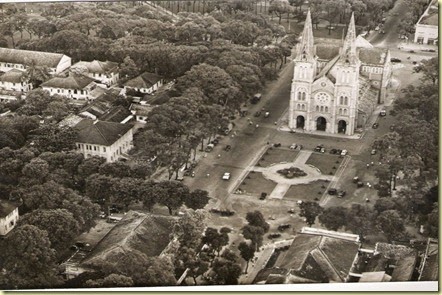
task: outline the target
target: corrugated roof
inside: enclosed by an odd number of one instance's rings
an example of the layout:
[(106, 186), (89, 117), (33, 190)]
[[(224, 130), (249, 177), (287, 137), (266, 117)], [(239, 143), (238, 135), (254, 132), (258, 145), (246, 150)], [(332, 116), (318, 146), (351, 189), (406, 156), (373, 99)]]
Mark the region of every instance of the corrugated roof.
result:
[(9, 71), (0, 76), (0, 81), (14, 83), (21, 83), (22, 81), (22, 77), (24, 73), (25, 72), (15, 69), (13, 69)]
[(99, 145), (110, 146), (130, 130), (133, 126), (129, 124), (123, 124), (112, 122), (99, 121), (94, 124), (94, 121), (89, 119), (84, 119), (76, 125), (75, 128), (78, 131), (77, 142), (91, 144), (95, 144)]
[(42, 87), (63, 88), (61, 89), (74, 89), (81, 90), (83, 89), (94, 81), (94, 79), (81, 75), (70, 75), (67, 77), (55, 77), (41, 84)]
[(106, 73), (113, 72), (117, 71), (118, 67), (118, 63), (113, 62), (109, 61), (104, 62), (96, 60), (95, 60), (91, 62), (83, 61), (78, 62), (71, 67), (86, 67), (90, 73)]
[(385, 64), (387, 55), (387, 49), (375, 48), (360, 48), (359, 51), (359, 58), (363, 64), (372, 64), (381, 65)]
[(58, 67), (57, 66), (64, 55), (63, 54), (24, 50), (4, 48), (0, 48), (0, 61), (3, 62), (18, 64), (27, 64), (33, 62), (39, 66), (44, 66), (52, 68)]
[(163, 78), (157, 74), (151, 73), (146, 72), (131, 80), (127, 81), (124, 85), (129, 87), (138, 88), (149, 88), (153, 86), (155, 84)]

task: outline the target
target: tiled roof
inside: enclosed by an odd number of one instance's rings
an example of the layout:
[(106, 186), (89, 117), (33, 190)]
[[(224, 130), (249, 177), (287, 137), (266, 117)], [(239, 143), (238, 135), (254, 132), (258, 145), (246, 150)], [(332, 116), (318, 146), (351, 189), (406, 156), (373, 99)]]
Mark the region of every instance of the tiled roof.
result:
[(134, 251), (138, 251), (149, 257), (159, 256), (169, 243), (173, 225), (176, 218), (169, 216), (164, 216), (148, 214), (134, 211), (130, 211), (125, 216), (97, 245), (85, 260), (86, 264), (91, 262), (106, 261), (112, 263), (118, 261), (122, 253)]
[(375, 48), (360, 48), (359, 51), (359, 58), (363, 64), (374, 64), (381, 65), (385, 64), (387, 55), (387, 49)]
[(79, 122), (83, 120), (83, 118), (79, 116), (74, 114), (70, 114), (57, 124), (61, 127), (67, 126), (72, 127), (73, 127), (79, 123)]
[(89, 72), (94, 73), (103, 73), (116, 72), (118, 68), (118, 63), (108, 61), (104, 62), (95, 60), (91, 62), (81, 61), (73, 65), (72, 67), (80, 67), (82, 66), (87, 68)]
[(32, 61), (36, 63), (36, 65), (40, 66), (44, 66), (52, 68), (56, 68), (64, 54), (34, 51), (4, 48), (0, 48), (0, 61), (5, 62), (17, 64), (27, 64)]
[(138, 88), (149, 88), (153, 86), (155, 84), (162, 79), (162, 77), (156, 74), (146, 72), (131, 80), (127, 81), (124, 85), (129, 87)]
[(133, 126), (129, 124), (123, 124), (112, 122), (99, 121), (94, 124), (94, 121), (89, 119), (84, 119), (75, 126), (75, 128), (78, 132), (77, 142), (90, 144), (94, 144), (106, 146), (110, 146), (130, 130)]
[(155, 106), (150, 105), (146, 105), (132, 104), (130, 108), (132, 110), (130, 111), (135, 111), (135, 114), (141, 116), (146, 116), (151, 112), (154, 107)]
[(15, 210), (15, 209), (20, 205), (15, 202), (13, 202), (5, 200), (0, 200), (0, 218), (4, 218), (5, 217)]
[(41, 84), (42, 87), (63, 88), (61, 89), (76, 89), (81, 90), (85, 88), (87, 86), (94, 81), (94, 80), (88, 77), (81, 75), (70, 75), (67, 77), (55, 77)]
[(22, 77), (24, 73), (25, 72), (15, 69), (13, 69), (9, 71), (0, 76), (0, 81), (14, 83), (21, 83), (22, 81)]
[(131, 115), (131, 112), (126, 108), (120, 105), (115, 107), (111, 109), (99, 118), (99, 120), (104, 121), (120, 123), (121, 122), (129, 116)]

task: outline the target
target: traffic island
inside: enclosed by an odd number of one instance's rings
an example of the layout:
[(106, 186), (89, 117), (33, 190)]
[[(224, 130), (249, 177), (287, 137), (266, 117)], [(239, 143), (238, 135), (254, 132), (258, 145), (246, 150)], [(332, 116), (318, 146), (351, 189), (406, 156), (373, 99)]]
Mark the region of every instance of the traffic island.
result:
[(263, 154), (256, 164), (256, 166), (261, 167), (268, 167), (277, 163), (282, 163), (293, 162), (296, 158), (298, 155), (299, 151), (286, 149), (278, 148), (271, 147)]
[(245, 194), (254, 196), (258, 197), (259, 195), (260, 197), (262, 192), (269, 194), (273, 191), (276, 186), (276, 184), (274, 181), (264, 178), (262, 173), (253, 171), (250, 171), (237, 189), (235, 193), (241, 194)]
[(311, 155), (306, 162), (307, 165), (309, 165), (313, 166), (317, 168), (321, 171), (322, 174), (329, 175), (334, 175), (336, 172), (337, 168), (341, 165), (343, 158), (337, 155), (327, 154), (316, 153), (312, 153)]

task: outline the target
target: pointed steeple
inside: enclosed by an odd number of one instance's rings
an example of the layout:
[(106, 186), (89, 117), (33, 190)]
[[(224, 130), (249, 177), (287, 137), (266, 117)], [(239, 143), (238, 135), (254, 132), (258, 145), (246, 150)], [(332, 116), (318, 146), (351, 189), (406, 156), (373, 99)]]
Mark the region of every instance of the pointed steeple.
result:
[(354, 11), (351, 16), (350, 22), (348, 28), (348, 29), (345, 40), (343, 45), (342, 56), (350, 61), (355, 59), (357, 57), (356, 54), (356, 32), (354, 16)]
[(300, 44), (298, 45), (297, 56), (297, 60), (309, 59), (314, 57), (314, 43), (312, 25), (311, 15), (310, 10), (308, 10), (306, 20), (305, 22)]

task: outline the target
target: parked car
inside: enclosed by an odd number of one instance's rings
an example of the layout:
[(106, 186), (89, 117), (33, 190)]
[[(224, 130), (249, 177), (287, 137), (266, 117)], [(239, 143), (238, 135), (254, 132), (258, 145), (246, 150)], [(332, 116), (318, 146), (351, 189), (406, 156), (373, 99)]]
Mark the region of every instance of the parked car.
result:
[(293, 143), (292, 146), (291, 144), (289, 148), (291, 149), (295, 149), (299, 146), (297, 144)]
[(377, 151), (376, 149), (372, 149), (371, 151), (371, 155), (374, 155), (378, 152)]
[(283, 231), (291, 227), (291, 225), (289, 224), (282, 224), (278, 226), (278, 230), (281, 231)]
[(259, 199), (262, 200), (264, 200), (266, 198), (267, 194), (266, 192), (262, 192)]
[(295, 213), (295, 209), (293, 208), (292, 208), (288, 210), (288, 213), (292, 214)]
[(331, 149), (329, 153), (332, 154), (337, 154), (337, 149)]
[(373, 129), (377, 129), (379, 126), (379, 124), (378, 123), (374, 123), (372, 126)]
[(320, 150), (321, 153), (325, 153), (325, 148), (322, 147)]
[(257, 111), (254, 115), (254, 117), (260, 117), (261, 115), (261, 111)]
[(255, 94), (251, 100), (252, 105), (253, 104), (257, 104), (260, 100), (262, 96), (262, 94), (258, 93), (256, 94)]
[(353, 179), (353, 183), (358, 183), (359, 181), (359, 177), (357, 176), (356, 175)]
[(401, 62), (401, 60), (397, 58), (391, 58), (391, 62)]
[(205, 149), (205, 152), (211, 152), (213, 149), (215, 145), (211, 143), (210, 144), (209, 143)]
[(343, 197), (346, 195), (346, 191), (342, 190), (338, 192), (338, 197), (342, 198)]
[(276, 143), (272, 145), (275, 147), (281, 147), (281, 143)]
[(357, 187), (360, 188), (364, 186), (364, 183), (360, 181), (357, 182)]
[(226, 151), (230, 151), (231, 150), (231, 146), (229, 145), (225, 145), (227, 146), (223, 149)]
[(347, 155), (348, 151), (345, 149), (341, 151), (341, 156), (343, 156)]
[(227, 172), (226, 171), (223, 175), (222, 179), (225, 180), (229, 180), (231, 176), (231, 173)]
[(386, 116), (387, 113), (385, 109), (384, 109), (380, 111), (380, 116), (383, 116), (381, 117)]
[(277, 238), (281, 237), (281, 234), (277, 233), (272, 233), (268, 235), (268, 238), (271, 239)]
[(333, 188), (332, 188), (328, 190), (328, 194), (331, 195), (336, 195), (337, 193), (337, 189)]
[(265, 111), (264, 117), (267, 118), (268, 118), (270, 114), (271, 113), (267, 111), (266, 113)]

